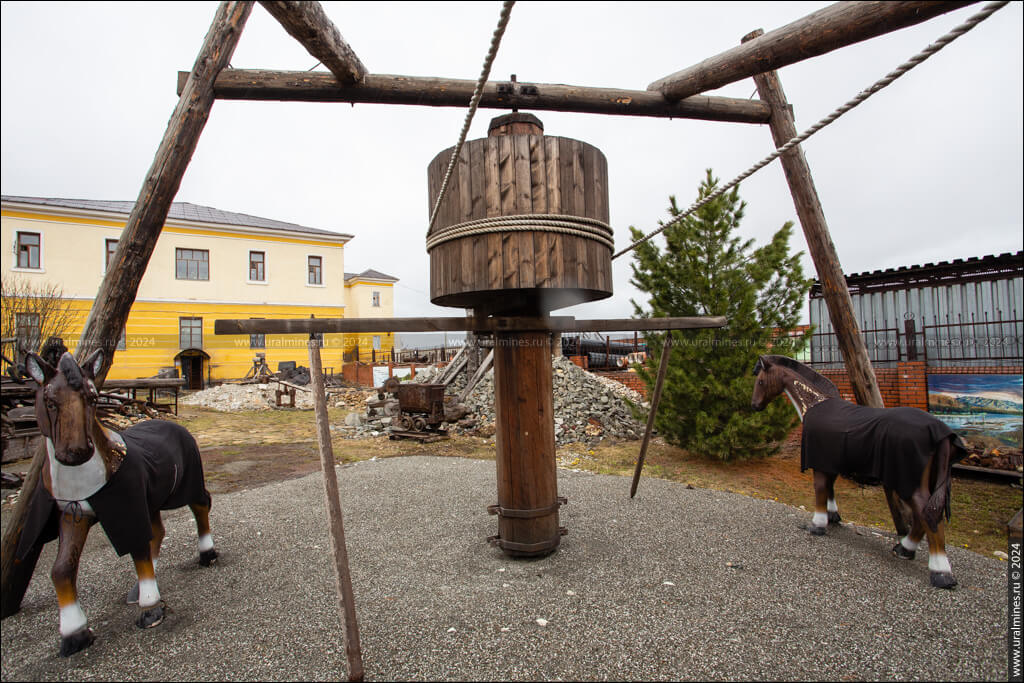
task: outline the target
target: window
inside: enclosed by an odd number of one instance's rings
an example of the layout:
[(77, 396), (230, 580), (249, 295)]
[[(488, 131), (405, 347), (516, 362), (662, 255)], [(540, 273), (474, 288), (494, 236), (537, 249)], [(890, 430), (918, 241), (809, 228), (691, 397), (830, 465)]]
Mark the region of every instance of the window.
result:
[[(265, 334), (250, 334), (250, 349), (262, 349), (266, 348)], [(249, 318), (252, 319), (263, 319), (261, 318)], [(259, 252), (251, 252), (254, 253), (261, 253)]]
[(23, 232), (18, 231), (17, 234), (17, 267), (28, 269), (41, 269), (41, 233)]
[(322, 257), (318, 256), (308, 256), (308, 284), (315, 285), (322, 285)]
[(372, 291), (372, 307), (380, 307), (380, 291)]
[(105, 239), (105, 271), (109, 269), (118, 245), (119, 240), (115, 239)]
[(324, 348), (324, 337), (322, 332), (316, 332), (311, 334), (312, 340), (315, 341), (318, 348)]
[(202, 318), (184, 317), (179, 318), (179, 347), (182, 349), (197, 348), (202, 348)]
[(372, 339), (373, 350), (381, 350), (381, 339), (380, 335), (374, 335)]
[(126, 350), (126, 327), (121, 329), (122, 331), (115, 350)]
[(209, 280), (209, 251), (177, 248), (176, 251), (176, 279), (185, 280)]
[(15, 332), (18, 351), (34, 352), (38, 351), (41, 342), (40, 315), (37, 313), (19, 313), (15, 312)]
[(265, 252), (259, 251), (249, 251), (249, 281), (258, 282), (264, 282), (266, 278), (265, 275)]

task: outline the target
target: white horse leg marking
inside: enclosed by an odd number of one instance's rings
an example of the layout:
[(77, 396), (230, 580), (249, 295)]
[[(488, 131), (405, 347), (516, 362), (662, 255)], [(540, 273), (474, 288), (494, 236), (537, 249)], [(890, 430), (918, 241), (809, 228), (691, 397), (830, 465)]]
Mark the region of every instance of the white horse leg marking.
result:
[(212, 534), (204, 534), (199, 537), (198, 542), (198, 548), (200, 552), (206, 552), (214, 548), (214, 543), (212, 538)]
[(912, 540), (909, 534), (903, 537), (901, 544), (903, 548), (910, 552), (916, 552), (920, 542)]
[(833, 498), (829, 498), (827, 502), (827, 512), (839, 512), (835, 501)]
[(828, 523), (828, 518), (827, 513), (823, 512), (815, 512), (812, 518), (812, 525), (818, 527), (827, 527)]
[(951, 574), (952, 572), (950, 563), (945, 553), (939, 551), (933, 552), (929, 551), (929, 571)]
[(61, 608), (59, 613), (60, 619), (60, 633), (63, 638), (71, 635), (85, 627), (88, 620), (77, 599), (74, 603)]
[(140, 608), (145, 609), (154, 606), (160, 602), (160, 595), (155, 577), (152, 579), (141, 579), (139, 582), (139, 604)]

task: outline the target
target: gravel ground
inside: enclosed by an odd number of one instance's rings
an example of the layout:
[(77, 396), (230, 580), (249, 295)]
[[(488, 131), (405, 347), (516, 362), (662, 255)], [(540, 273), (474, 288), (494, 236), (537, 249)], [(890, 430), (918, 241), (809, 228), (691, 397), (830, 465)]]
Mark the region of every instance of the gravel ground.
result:
[[(484, 510), (496, 497), (494, 462), (412, 456), (364, 462), (338, 469), (367, 680), (1007, 680), (1006, 563), (952, 547), (950, 557), (960, 585), (952, 592), (929, 587), (926, 554), (909, 563), (890, 556), (891, 538), (848, 525), (817, 538), (801, 530), (810, 514), (781, 504), (653, 479), (643, 479), (636, 499), (628, 499), (629, 479), (559, 470), (559, 493), (570, 498), (560, 517), (569, 532), (557, 553), (539, 560), (511, 560), (484, 542), (498, 525)], [(2, 680), (340, 680), (346, 675), (320, 473), (251, 490), (214, 497), (212, 524), (222, 560), (210, 569), (197, 566), (194, 525), (186, 509), (164, 514), (167, 533), (158, 575), (162, 595), (175, 611), (160, 628), (142, 632), (133, 625), (136, 609), (120, 600), (134, 580), (130, 561), (115, 556), (99, 528), (90, 535), (79, 578), (84, 607), (98, 638), (91, 648), (68, 659), (59, 658), (56, 601), (48, 575), (56, 544), (47, 546), (20, 612), (2, 622)]]

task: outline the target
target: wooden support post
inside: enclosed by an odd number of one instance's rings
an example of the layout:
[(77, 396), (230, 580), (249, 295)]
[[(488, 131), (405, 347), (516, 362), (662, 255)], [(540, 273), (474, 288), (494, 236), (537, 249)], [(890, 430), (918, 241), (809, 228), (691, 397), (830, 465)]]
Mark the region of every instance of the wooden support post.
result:
[(310, 371), (317, 427), (317, 436), (325, 489), (325, 499), (334, 561), (335, 575), (350, 681), (363, 681), (364, 673), (351, 577), (345, 540), (343, 518), (332, 446), (322, 370), (319, 342), (312, 338), (309, 342)]
[(545, 556), (558, 548), (562, 531), (559, 525), (555, 444), (551, 362), (549, 334), (544, 332), (513, 332), (495, 334), (494, 368), (496, 423), (496, 460), (498, 504), (488, 509), (499, 516), (499, 534), (489, 539), (511, 557)]
[[(842, 268), (828, 228), (806, 159), (800, 146), (796, 146), (781, 156), (781, 161), (813, 262), (822, 285), (823, 293), (857, 400), (860, 404), (878, 408), (884, 407), (873, 369), (858, 325)], [(769, 124), (776, 147), (780, 147), (798, 134), (790, 105), (786, 100), (777, 72), (771, 71), (754, 77), (759, 96), (772, 107), (772, 115)], [(761, 29), (744, 36), (744, 42), (762, 34)]]
[(326, 66), (341, 85), (351, 85), (361, 81), (367, 72), (366, 68), (352, 49), (344, 40), (336, 27), (326, 15), (320, 2), (299, 1), (261, 0), (261, 5), (276, 19), (280, 22), (287, 32), (302, 44), (308, 52)]
[(631, 486), (630, 497), (634, 497), (636, 493), (652, 432), (658, 405), (660, 401), (665, 376), (667, 372), (668, 360), (671, 348), (671, 332), (666, 330), (666, 336), (659, 365), (659, 369), (651, 402), (644, 435)]
[[(334, 75), (322, 72), (231, 69), (219, 75), (215, 88), (217, 99), (239, 100), (367, 103), (466, 108), (477, 82), (469, 80), (382, 74), (368, 74), (358, 83), (340, 87)], [(514, 108), (585, 113), (757, 123), (767, 123), (769, 109), (763, 102), (716, 96), (696, 96), (673, 102), (666, 101), (659, 92), (556, 84), (518, 84), (533, 94), (512, 96), (499, 90), (498, 83), (490, 82), (484, 87), (479, 106), (483, 108), (510, 110)], [(186, 74), (182, 71), (179, 75), (179, 90)]]
[(968, 2), (914, 1), (870, 1), (866, 2), (839, 2), (678, 72), (672, 74), (650, 84), (647, 90), (660, 92), (668, 101), (675, 101), (819, 55), (899, 29), (917, 24), (973, 3)]
[[(100, 346), (106, 350), (104, 366), (96, 379), (97, 388), (101, 386), (112, 361), (115, 349), (166, 217), (214, 102), (213, 84), (219, 72), (228, 64), (253, 5), (252, 1), (226, 2), (220, 4), (194, 66), (190, 73), (133, 210), (122, 233), (112, 261), (102, 282), (83, 330), (76, 354), (80, 362)], [(19, 495), (19, 500), (0, 546), (0, 592), (3, 618), (17, 612), (35, 567), (35, 559), (15, 563), (15, 553), (45, 457), (45, 448), (39, 447)]]
[[(780, 158), (815, 268), (822, 285), (823, 294), (857, 401), (862, 405), (878, 408), (884, 407), (876, 377), (861, 334), (843, 271), (827, 225), (806, 159), (800, 146), (795, 146)], [(772, 107), (772, 114), (769, 125), (776, 147), (780, 147), (798, 134), (791, 108), (787, 101), (777, 72), (770, 71), (753, 77), (759, 96)], [(911, 514), (909, 508), (888, 488), (885, 495), (897, 529), (910, 529)], [(764, 33), (759, 29), (744, 37), (743, 41), (753, 40)]]

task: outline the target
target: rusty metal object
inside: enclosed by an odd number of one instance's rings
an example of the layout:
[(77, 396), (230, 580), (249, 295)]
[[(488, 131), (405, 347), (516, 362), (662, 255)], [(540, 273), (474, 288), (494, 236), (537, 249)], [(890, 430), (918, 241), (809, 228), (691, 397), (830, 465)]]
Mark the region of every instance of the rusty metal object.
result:
[(369, 404), (372, 410), (381, 409), (385, 414), (393, 417), (392, 434), (405, 437), (408, 433), (423, 433), (444, 434), (439, 425), (445, 422), (454, 422), (466, 415), (467, 411), (463, 404), (445, 405), (445, 384), (403, 383), (393, 377), (387, 380), (378, 389), (380, 400)]

